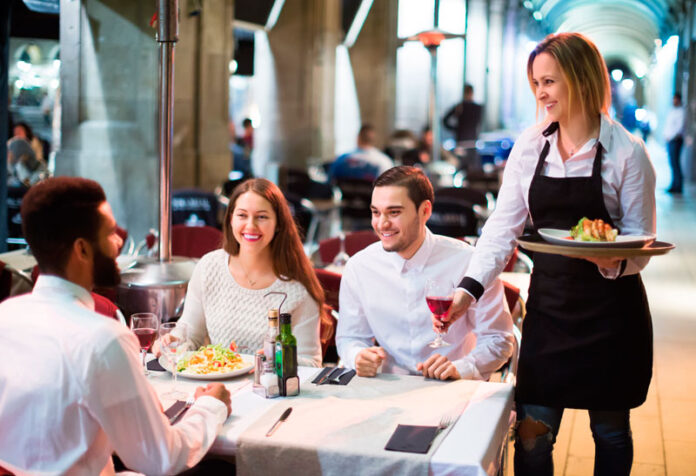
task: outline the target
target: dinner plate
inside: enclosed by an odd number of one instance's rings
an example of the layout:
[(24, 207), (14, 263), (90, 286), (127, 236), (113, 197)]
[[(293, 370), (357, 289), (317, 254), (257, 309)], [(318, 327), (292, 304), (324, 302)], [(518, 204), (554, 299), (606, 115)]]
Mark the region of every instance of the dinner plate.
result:
[[(254, 370), (254, 357), (250, 355), (240, 354), (245, 365), (244, 367), (233, 371), (205, 374), (197, 374), (185, 371), (178, 372), (178, 376), (197, 380), (221, 380), (247, 374)], [(159, 358), (159, 362), (166, 371), (172, 372), (169, 361), (163, 354)], [(193, 351), (183, 352), (180, 358), (183, 358), (195, 352)]]
[(574, 247), (601, 248), (640, 248), (652, 242), (656, 239), (653, 235), (618, 235), (615, 242), (602, 241), (596, 242), (575, 240), (570, 237), (569, 230), (565, 230), (548, 228), (542, 228), (537, 231), (543, 239), (550, 243), (566, 246)]
[(659, 241), (653, 241), (652, 243), (638, 247), (584, 247), (570, 246), (566, 243), (560, 244), (548, 242), (538, 235), (524, 235), (516, 239), (520, 247), (528, 251), (567, 256), (578, 257), (612, 257), (627, 258), (639, 256), (652, 256), (663, 255), (674, 249), (675, 245), (670, 243)]

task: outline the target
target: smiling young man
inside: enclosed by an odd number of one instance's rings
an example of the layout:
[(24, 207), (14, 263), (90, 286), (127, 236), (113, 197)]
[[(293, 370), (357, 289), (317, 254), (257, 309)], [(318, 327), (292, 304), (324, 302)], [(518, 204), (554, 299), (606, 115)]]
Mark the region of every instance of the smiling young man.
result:
[[(431, 214), (434, 196), (432, 185), (422, 171), (414, 167), (400, 166), (386, 171), (375, 181), (371, 203), (372, 225), (380, 240), (355, 255), (349, 260), (342, 277), (339, 300), (340, 313), (336, 339), (339, 353), (345, 365), (355, 368), (359, 376), (375, 376), (380, 368), (385, 373), (420, 374), (437, 379), (486, 379), (510, 357), (513, 343), (511, 318), (504, 305), (502, 284), (497, 279), (467, 312), (466, 317), (450, 328), (445, 339), (450, 344), (437, 350), (427, 346), (433, 338), (431, 315), (425, 300), (426, 280), (431, 279), (452, 279), (455, 284), (463, 277), (472, 253), (471, 247), (461, 241), (431, 233), (425, 226)], [(453, 269), (459, 271), (462, 276), (452, 276)]]
[(3, 369), (0, 376), (0, 474), (3, 468), (17, 475), (42, 474), (103, 475), (115, 473), (110, 456), (115, 451), (128, 468), (148, 474), (174, 474), (193, 466), (205, 455), (230, 411), (230, 393), (218, 382), (196, 391), (197, 400), (177, 425), (170, 425), (153, 390), (143, 375), (138, 355), (139, 345), (135, 335), (118, 322), (95, 313), (90, 291), (94, 285), (116, 285), (121, 278), (115, 260), (121, 243), (111, 209), (99, 184), (84, 178), (61, 177), (46, 180), (32, 187), (22, 201), (23, 232), (42, 271), (32, 293), (4, 301), (0, 306), (0, 359)]

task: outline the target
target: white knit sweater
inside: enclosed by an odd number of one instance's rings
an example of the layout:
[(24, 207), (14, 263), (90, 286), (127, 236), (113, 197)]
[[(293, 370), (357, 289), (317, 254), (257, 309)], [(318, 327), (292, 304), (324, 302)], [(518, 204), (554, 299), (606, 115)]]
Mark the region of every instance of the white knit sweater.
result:
[(235, 281), (228, 268), (229, 254), (222, 249), (205, 254), (196, 265), (188, 287), (184, 309), (180, 322), (186, 323), (188, 332), (187, 343), (189, 347), (196, 348), (209, 342), (227, 347), (234, 340), (237, 344), (240, 352), (252, 354), (257, 350), (263, 348), (263, 340), (268, 328), (267, 314), (269, 309), (278, 307), (283, 297), (278, 295), (263, 296), (271, 291), (288, 293), (280, 312), (292, 313), (292, 331), (297, 340), (298, 365), (320, 367), (322, 358), (319, 331), (319, 307), (301, 283), (295, 280), (285, 281), (278, 279), (267, 288), (255, 290), (244, 288)]

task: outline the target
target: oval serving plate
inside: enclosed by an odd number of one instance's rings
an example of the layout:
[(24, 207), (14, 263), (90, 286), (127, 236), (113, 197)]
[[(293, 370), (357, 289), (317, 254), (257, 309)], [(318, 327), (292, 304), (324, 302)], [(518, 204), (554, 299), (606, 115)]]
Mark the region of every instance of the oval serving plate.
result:
[[(185, 370), (177, 373), (178, 376), (197, 380), (218, 380), (230, 378), (248, 374), (254, 369), (254, 357), (249, 355), (241, 354), (242, 359), (246, 365), (242, 368), (228, 372), (222, 372), (203, 374), (190, 373)], [(170, 364), (167, 358), (163, 355), (161, 355), (158, 360), (164, 369), (171, 373), (172, 372)], [(195, 351), (190, 351), (182, 354), (182, 356), (193, 353)]]

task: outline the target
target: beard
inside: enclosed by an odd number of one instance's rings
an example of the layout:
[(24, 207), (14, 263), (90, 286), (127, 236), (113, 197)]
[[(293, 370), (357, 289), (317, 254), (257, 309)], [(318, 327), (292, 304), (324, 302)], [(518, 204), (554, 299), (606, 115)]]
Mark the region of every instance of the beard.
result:
[(121, 281), (120, 271), (116, 262), (115, 259), (108, 256), (102, 251), (98, 244), (94, 244), (94, 248), (95, 252), (93, 266), (93, 274), (94, 286), (101, 287), (112, 287), (118, 285)]

